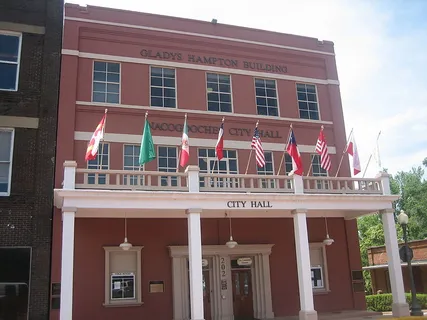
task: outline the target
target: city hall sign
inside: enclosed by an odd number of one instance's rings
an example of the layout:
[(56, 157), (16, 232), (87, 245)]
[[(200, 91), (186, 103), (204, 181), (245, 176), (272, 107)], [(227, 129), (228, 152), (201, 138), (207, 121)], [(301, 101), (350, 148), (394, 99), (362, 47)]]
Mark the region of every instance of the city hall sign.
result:
[[(183, 128), (182, 124), (165, 123), (155, 122), (150, 122), (150, 126), (151, 130), (156, 131), (182, 132)], [(188, 125), (188, 132), (195, 133), (211, 135), (218, 135), (219, 127), (212, 126), (196, 125)], [(231, 127), (227, 130), (230, 136), (244, 136), (251, 137), (254, 133), (253, 129), (233, 127)], [(258, 130), (261, 138), (267, 137), (268, 138), (274, 138), (281, 139), (283, 138), (277, 130)]]
[(208, 65), (220, 67), (228, 67), (261, 71), (275, 73), (287, 73), (287, 66), (283, 65), (256, 62), (244, 60), (240, 60), (221, 57), (211, 56), (203, 56), (192, 54), (184, 54), (179, 52), (163, 51), (159, 51), (148, 49), (143, 49), (140, 51), (140, 55), (145, 58), (151, 58), (163, 60), (176, 61), (180, 61), (198, 64)]

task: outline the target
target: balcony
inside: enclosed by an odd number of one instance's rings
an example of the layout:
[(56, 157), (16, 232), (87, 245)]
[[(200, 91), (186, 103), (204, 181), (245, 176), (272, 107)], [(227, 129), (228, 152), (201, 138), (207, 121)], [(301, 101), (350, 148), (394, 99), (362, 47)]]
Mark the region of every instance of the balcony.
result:
[(295, 209), (306, 210), (308, 217), (341, 217), (352, 219), (358, 216), (392, 208), (392, 203), (397, 199), (397, 195), (390, 195), (389, 174), (381, 173), (375, 178), (360, 178), (269, 175), (201, 173), (197, 166), (190, 166), (183, 172), (134, 171), (124, 170), (98, 170), (78, 168), (75, 161), (65, 161), (64, 166), (64, 176), (63, 187), (54, 190), (54, 201), (57, 208), (76, 211), (76, 217), (93, 217), (120, 218), (125, 214), (129, 217), (140, 218), (185, 218), (188, 209), (195, 208), (203, 210), (203, 218), (214, 218), (224, 217), (224, 212), (232, 212), (234, 217), (263, 217), (291, 217)]
[[(155, 190), (162, 191), (189, 192), (188, 173), (177, 173), (150, 171), (106, 170), (76, 169), (76, 189), (106, 189), (110, 190), (151, 191)], [(199, 192), (222, 192), (245, 193), (269, 193), (290, 194), (295, 193), (294, 177), (279, 175), (230, 174), (198, 173), (199, 187)], [(381, 178), (355, 178), (302, 176), (303, 193), (312, 194), (356, 194), (379, 195), (383, 194)]]

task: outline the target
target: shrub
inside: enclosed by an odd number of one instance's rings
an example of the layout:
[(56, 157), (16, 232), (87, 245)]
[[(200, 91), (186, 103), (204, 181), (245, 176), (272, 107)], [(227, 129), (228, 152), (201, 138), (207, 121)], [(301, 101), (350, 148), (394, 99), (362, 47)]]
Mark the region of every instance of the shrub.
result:
[[(392, 310), (392, 294), (378, 294), (374, 295), (367, 295), (366, 297), (367, 309), (372, 311), (383, 312)], [(427, 294), (417, 294), (417, 299), (420, 304), (422, 309), (427, 309)], [(410, 304), (411, 300), (411, 294), (407, 293), (405, 294), (407, 303)]]

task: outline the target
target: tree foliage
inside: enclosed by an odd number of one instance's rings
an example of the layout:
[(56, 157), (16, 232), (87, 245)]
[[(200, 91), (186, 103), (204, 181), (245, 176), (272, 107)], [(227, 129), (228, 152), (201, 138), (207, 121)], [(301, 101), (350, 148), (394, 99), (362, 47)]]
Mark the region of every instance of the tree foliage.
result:
[[(394, 203), (395, 213), (395, 217), (399, 214), (400, 210), (404, 210), (409, 216), (408, 233), (408, 240), (427, 239), (427, 181), (424, 177), (425, 170), (420, 166), (416, 168), (413, 168), (407, 172), (399, 172), (390, 178), (390, 186), (392, 194), (400, 194), (399, 199)], [(384, 239), (384, 233), (380, 214), (376, 214), (362, 217), (358, 219), (358, 229), (362, 263), (363, 267), (368, 265), (368, 261), (367, 248), (375, 246), (383, 246), (385, 242)], [(369, 272), (364, 271), (365, 281), (365, 288), (368, 293), (371, 293), (371, 281)], [(398, 239), (402, 240), (402, 228), (396, 223)], [(423, 166), (427, 168), (427, 157), (423, 161)]]

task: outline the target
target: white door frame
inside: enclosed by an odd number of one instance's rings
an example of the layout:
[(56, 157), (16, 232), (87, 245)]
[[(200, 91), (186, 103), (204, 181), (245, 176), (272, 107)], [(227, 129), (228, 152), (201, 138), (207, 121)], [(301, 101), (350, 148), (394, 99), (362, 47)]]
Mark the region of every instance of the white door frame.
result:
[[(251, 245), (239, 245), (232, 249), (224, 245), (210, 245), (202, 246), (202, 254), (204, 258), (208, 258), (212, 264), (212, 277), (211, 288), (212, 292), (211, 301), (212, 319), (217, 320), (221, 319), (230, 320), (234, 319), (233, 310), (232, 281), (231, 276), (231, 258), (238, 256), (251, 256), (253, 259), (253, 296), (254, 316), (259, 319), (271, 319), (275, 317), (272, 308), (272, 303), (269, 256), (272, 250), (273, 244), (253, 244)], [(188, 274), (187, 270), (188, 246), (169, 246), (169, 250), (172, 261), (173, 301), (173, 320), (190, 320), (188, 290)]]

